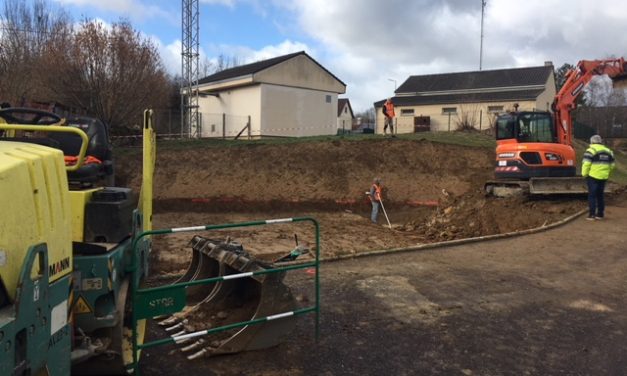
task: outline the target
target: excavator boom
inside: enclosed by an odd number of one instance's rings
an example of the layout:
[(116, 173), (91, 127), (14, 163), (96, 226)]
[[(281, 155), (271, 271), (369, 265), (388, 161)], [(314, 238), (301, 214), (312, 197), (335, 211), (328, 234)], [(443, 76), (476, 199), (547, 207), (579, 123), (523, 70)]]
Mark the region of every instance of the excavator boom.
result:
[(573, 126), (572, 121), (571, 112), (576, 109), (576, 101), (590, 81), (596, 76), (608, 75), (612, 79), (627, 72), (627, 62), (622, 58), (617, 59), (595, 60), (583, 60), (578, 63), (576, 67), (572, 69), (566, 74), (566, 78), (564, 84), (554, 98), (553, 109), (555, 116), (555, 124), (558, 137), (558, 142), (567, 145), (572, 145)]

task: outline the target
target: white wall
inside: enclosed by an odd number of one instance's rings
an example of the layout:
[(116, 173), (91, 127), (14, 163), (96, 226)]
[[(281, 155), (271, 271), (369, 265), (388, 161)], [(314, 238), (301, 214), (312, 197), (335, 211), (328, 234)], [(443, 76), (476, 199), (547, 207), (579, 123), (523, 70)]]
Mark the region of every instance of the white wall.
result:
[[(442, 104), (419, 106), (395, 106), (395, 115), (396, 133), (414, 133), (414, 117), (421, 116), (430, 116), (431, 131), (454, 131), (458, 128), (458, 124), (464, 114), (474, 120), (475, 128), (488, 129), (496, 114), (489, 112), (488, 106), (502, 106), (504, 111), (514, 111), (513, 103), (519, 103), (518, 111), (531, 111), (536, 109), (536, 101), (509, 101), (507, 102), (494, 102), (455, 104)], [(376, 133), (383, 134), (383, 115), (380, 107), (376, 107)], [(450, 115), (450, 127), (449, 124), (449, 115), (442, 112), (443, 107), (455, 107), (458, 113)], [(402, 116), (402, 109), (413, 109), (415, 114), (408, 116)], [(481, 119), (481, 125), (478, 124)], [(545, 110), (541, 108), (537, 110)]]
[(343, 94), (346, 90), (346, 86), (328, 72), (305, 55), (300, 55), (293, 58), (254, 74), (254, 81), (257, 82), (294, 87), (313, 89), (321, 91), (328, 91)]
[[(337, 131), (337, 93), (267, 84), (261, 84), (261, 135), (266, 136), (280, 136), (295, 137), (325, 135), (334, 135)], [(328, 95), (331, 102), (326, 102)]]
[(351, 130), (352, 128), (352, 123), (353, 121), (348, 103), (346, 104), (345, 104), (340, 113), (337, 119), (337, 129), (340, 130), (344, 129), (345, 130)]
[[(254, 85), (220, 92), (219, 97), (208, 96), (199, 98), (200, 111), (202, 115), (202, 137), (223, 137), (223, 114), (226, 114), (226, 124), (225, 133), (226, 137), (235, 137), (242, 129), (246, 124), (250, 115), (251, 119), (251, 134), (258, 137), (260, 133), (261, 116), (260, 103), (261, 90), (259, 85)], [(246, 131), (243, 135), (247, 135)]]

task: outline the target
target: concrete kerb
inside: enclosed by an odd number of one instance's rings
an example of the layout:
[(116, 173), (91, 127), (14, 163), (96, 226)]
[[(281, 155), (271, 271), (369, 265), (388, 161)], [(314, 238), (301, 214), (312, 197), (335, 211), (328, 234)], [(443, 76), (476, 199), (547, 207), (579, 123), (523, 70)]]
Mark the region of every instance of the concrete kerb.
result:
[[(496, 240), (501, 239), (537, 233), (558, 227), (570, 222), (583, 214), (588, 212), (588, 209), (586, 208), (560, 221), (530, 229), (511, 232), (507, 233), (490, 235), (432, 243), (424, 244), (420, 244), (408, 247), (387, 249), (377, 250), (352, 254), (334, 256), (328, 258), (324, 257), (320, 259), (320, 262), (331, 262), (386, 254), (417, 251), (440, 248), (460, 245), (479, 242)], [(309, 261), (297, 261), (282, 263), (282, 265), (301, 264)]]

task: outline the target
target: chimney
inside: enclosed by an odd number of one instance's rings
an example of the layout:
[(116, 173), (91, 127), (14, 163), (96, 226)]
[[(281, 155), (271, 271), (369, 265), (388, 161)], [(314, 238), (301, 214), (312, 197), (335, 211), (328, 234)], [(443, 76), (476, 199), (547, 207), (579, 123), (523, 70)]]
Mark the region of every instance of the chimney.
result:
[(553, 66), (553, 65), (552, 61), (545, 61), (544, 64), (544, 66)]

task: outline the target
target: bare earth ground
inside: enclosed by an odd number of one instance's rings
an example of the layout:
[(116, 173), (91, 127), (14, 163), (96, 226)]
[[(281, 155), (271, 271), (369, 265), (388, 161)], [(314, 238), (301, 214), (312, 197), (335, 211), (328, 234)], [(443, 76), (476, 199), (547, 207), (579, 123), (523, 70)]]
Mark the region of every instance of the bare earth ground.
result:
[[(609, 207), (605, 222), (588, 222), (582, 217), (562, 227), (531, 235), (432, 250), (385, 255), (323, 264), (321, 270), (322, 292), (321, 329), (319, 343), (314, 340), (313, 315), (298, 318), (297, 329), (290, 340), (272, 349), (187, 361), (173, 346), (151, 349), (144, 354), (142, 369), (144, 375), (172, 375), (180, 372), (189, 375), (420, 375), (424, 374), (467, 375), (623, 375), (627, 366), (627, 314), (624, 308), (627, 297), (627, 238), (623, 235), (627, 221), (627, 206), (624, 200)], [(295, 271), (287, 281), (295, 292), (311, 297), (312, 276)], [(164, 337), (161, 328), (153, 328), (152, 336)]]
[[(623, 233), (627, 219), (624, 196), (612, 200), (607, 221), (590, 223), (581, 219), (560, 228), (528, 236), (433, 250), (327, 263), (322, 266), (322, 320), (320, 342), (314, 342), (312, 316), (300, 318), (293, 339), (273, 349), (191, 361), (187, 361), (171, 346), (147, 350), (142, 361), (143, 374), (235, 375), (460, 374), (623, 374), (627, 361), (627, 318), (622, 308), (627, 297), (625, 278), (627, 255)], [(314, 216), (321, 225), (321, 254), (324, 260), (371, 251), (522, 230), (556, 222), (586, 208), (583, 199), (548, 200), (496, 199), (483, 197), (480, 186), (492, 175), (492, 150), (443, 145), (422, 141), (376, 139), (365, 142), (336, 141), (295, 146), (282, 145), (201, 150), (160, 151), (158, 157), (155, 191), (156, 200), (155, 227), (164, 228), (301, 216)], [(239, 240), (247, 251), (268, 262), (294, 248), (296, 234), (300, 243), (314, 244), (312, 225), (283, 224), (222, 231), (206, 235)], [(182, 274), (190, 258), (189, 235), (181, 234), (156, 239), (152, 263), (155, 276)], [(368, 222), (369, 205), (363, 194), (374, 176), (381, 176), (386, 189), (384, 198), (394, 230), (388, 229), (382, 215), (377, 226)], [(288, 274), (287, 282), (303, 304), (312, 303), (311, 275), (298, 271)], [(130, 158), (119, 173), (119, 183), (137, 187), (138, 160)], [(151, 327), (152, 337), (164, 337), (162, 328)], [(591, 228), (601, 234), (591, 239)]]

